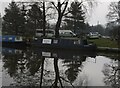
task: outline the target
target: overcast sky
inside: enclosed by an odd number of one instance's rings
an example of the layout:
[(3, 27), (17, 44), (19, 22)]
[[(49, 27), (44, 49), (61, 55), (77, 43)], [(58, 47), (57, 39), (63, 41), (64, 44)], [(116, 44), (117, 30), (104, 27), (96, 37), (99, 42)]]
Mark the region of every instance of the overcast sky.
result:
[[(88, 23), (89, 21), (90, 25), (95, 25), (99, 23), (100, 24), (105, 25), (106, 22), (107, 24), (106, 14), (107, 14), (109, 10), (108, 11), (108, 7), (110, 3), (110, 2), (115, 1), (116, 2), (120, 0), (95, 0), (99, 2), (97, 6), (94, 8), (92, 13), (89, 18)], [(7, 6), (6, 2), (11, 2), (11, 0), (0, 0), (0, 12), (3, 16), (4, 12), (4, 8)], [(16, 0), (14, 1), (18, 1), (20, 0)], [(23, 1), (25, 0), (21, 0), (19, 1)]]

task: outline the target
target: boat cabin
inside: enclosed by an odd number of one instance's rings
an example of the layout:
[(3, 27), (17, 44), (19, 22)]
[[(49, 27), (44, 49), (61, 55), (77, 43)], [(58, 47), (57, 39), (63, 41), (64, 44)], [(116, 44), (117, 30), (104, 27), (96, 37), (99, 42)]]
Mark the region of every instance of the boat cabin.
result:
[(23, 41), (23, 37), (21, 36), (9, 35), (5, 35), (3, 36), (2, 37), (2, 41), (5, 42), (22, 42)]

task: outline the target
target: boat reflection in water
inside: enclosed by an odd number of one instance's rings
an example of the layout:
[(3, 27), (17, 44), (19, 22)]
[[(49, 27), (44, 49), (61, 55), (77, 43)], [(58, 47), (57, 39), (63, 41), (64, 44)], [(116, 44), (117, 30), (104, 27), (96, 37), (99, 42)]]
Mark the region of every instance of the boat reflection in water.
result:
[[(87, 52), (70, 51), (66, 50), (59, 51), (61, 50), (55, 50), (32, 48), (21, 50), (12, 49), (8, 48), (3, 48), (2, 51), (4, 57), (3, 58), (3, 83), (2, 81), (3, 88), (5, 87), (3, 86), (39, 86), (37, 87), (46, 86), (57, 88), (57, 86), (64, 88), (64, 86), (72, 86), (70, 87), (79, 86), (95, 86), (96, 83), (96, 86), (104, 86), (104, 83), (102, 84), (101, 85), (99, 81), (96, 80), (99, 78), (100, 75), (102, 81), (104, 77), (102, 79), (101, 75), (104, 76), (102, 72), (103, 71), (105, 73), (104, 69), (102, 71), (98, 68), (102, 68), (102, 66), (107, 62), (109, 62), (112, 61), (106, 58), (105, 62), (104, 60), (103, 62), (104, 58), (105, 57), (99, 56), (94, 52), (89, 53)], [(93, 76), (94, 78), (92, 81), (86, 72), (91, 73), (89, 74), (93, 73), (94, 74), (89, 76)], [(93, 82), (95, 84), (90, 84), (89, 81)], [(94, 79), (95, 79), (95, 81), (93, 81)], [(97, 58), (97, 63), (96, 61)], [(96, 78), (97, 77), (98, 77), (97, 79)], [(98, 85), (97, 83), (98, 81)]]

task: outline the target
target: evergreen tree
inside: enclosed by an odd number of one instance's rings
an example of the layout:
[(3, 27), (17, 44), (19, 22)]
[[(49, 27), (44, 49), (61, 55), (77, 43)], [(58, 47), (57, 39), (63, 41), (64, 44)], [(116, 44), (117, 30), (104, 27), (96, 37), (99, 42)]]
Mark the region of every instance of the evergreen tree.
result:
[(16, 3), (12, 1), (11, 4), (10, 2), (8, 8), (5, 9), (5, 14), (3, 18), (3, 34), (16, 35), (24, 35), (24, 29), (25, 23), (25, 19), (20, 9)]
[(28, 17), (27, 21), (28, 19), (27, 28), (29, 29), (29, 33), (35, 35), (36, 28), (37, 29), (42, 29), (43, 27), (43, 14), (41, 8), (40, 10), (40, 6), (37, 6), (39, 5), (35, 3), (35, 5), (34, 3), (31, 7), (31, 9), (29, 9), (28, 14), (27, 12)]
[(85, 26), (84, 20), (85, 18), (85, 14), (83, 10), (82, 9), (82, 1), (81, 3), (77, 1), (73, 2), (72, 2), (70, 7), (68, 9), (69, 14), (66, 16), (65, 17), (65, 21), (67, 24), (67, 29), (70, 29), (74, 31), (75, 32), (79, 32), (77, 31), (82, 32), (84, 32), (82, 30)]

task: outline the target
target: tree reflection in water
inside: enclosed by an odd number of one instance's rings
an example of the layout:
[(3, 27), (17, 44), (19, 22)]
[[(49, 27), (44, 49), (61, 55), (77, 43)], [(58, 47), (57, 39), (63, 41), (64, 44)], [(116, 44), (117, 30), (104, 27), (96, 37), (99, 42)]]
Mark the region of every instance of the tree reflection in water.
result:
[[(13, 54), (4, 54), (4, 59), (3, 57), (4, 66), (3, 64), (4, 70), (5, 68), (7, 72), (14, 80), (16, 82), (11, 85), (28, 86), (41, 86), (39, 87), (46, 86), (50, 86), (54, 88), (58, 88), (56, 87), (61, 86), (61, 88), (63, 88), (63, 85), (64, 87), (66, 83), (71, 86), (74, 87), (72, 84), (76, 79), (79, 72), (82, 71), (82, 62), (86, 60), (86, 56), (72, 56), (75, 58), (65, 59), (67, 58), (62, 59), (63, 67), (67, 67), (67, 70), (66, 68), (65, 73), (61, 72), (58, 65), (59, 59), (59, 57), (54, 57), (53, 60), (53, 65), (54, 69), (53, 71), (51, 70), (47, 71), (49, 70), (45, 69), (45, 63), (47, 62), (49, 66), (49, 61), (46, 60), (46, 57), (41, 55), (41, 52), (36, 53), (31, 49), (27, 49), (29, 50), (23, 50), (22, 52)], [(65, 76), (66, 74), (66, 78)], [(79, 86), (81, 86), (80, 84)]]
[(105, 75), (104, 82), (105, 84), (113, 87), (114, 88), (119, 88), (120, 86), (120, 59), (119, 61), (120, 56), (118, 54), (118, 56), (115, 60), (113, 59), (111, 63), (112, 64), (104, 64), (103, 74)]
[(66, 65), (68, 69), (65, 71), (65, 73), (67, 76), (67, 77), (70, 81), (71, 82), (73, 83), (77, 77), (77, 76), (80, 70), (81, 71), (82, 71), (81, 67), (82, 69), (82, 62), (86, 60), (86, 57), (84, 56), (77, 58), (73, 58), (76, 60), (66, 60), (68, 59), (64, 60), (65, 67)]
[[(16, 83), (13, 85), (21, 85), (25, 86), (30, 85), (37, 85), (39, 81), (39, 74), (36, 74), (37, 71), (39, 71), (41, 64), (42, 60), (41, 62), (42, 58), (41, 60), (40, 57), (39, 57), (31, 51), (26, 51), (28, 52), (23, 51), (22, 52), (13, 54), (5, 54), (3, 59), (4, 63), (3, 67), (5, 68), (10, 76), (11, 77), (15, 80)], [(33, 80), (34, 78), (35, 75), (35, 80)]]

